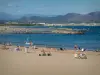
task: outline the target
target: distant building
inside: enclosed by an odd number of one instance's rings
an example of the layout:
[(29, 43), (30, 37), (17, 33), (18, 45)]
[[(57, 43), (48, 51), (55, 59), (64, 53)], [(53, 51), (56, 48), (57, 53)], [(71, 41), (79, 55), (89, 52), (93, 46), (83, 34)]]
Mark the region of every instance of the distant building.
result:
[(47, 23), (36, 23), (39, 24), (45, 25)]
[(5, 24), (18, 24), (18, 22), (5, 22)]

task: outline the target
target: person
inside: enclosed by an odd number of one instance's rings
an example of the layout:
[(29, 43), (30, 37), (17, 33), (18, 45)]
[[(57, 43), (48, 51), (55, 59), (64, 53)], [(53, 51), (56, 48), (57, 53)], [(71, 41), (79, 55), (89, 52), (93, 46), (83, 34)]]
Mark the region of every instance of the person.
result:
[(81, 51), (84, 52), (84, 48), (82, 48)]
[(9, 46), (12, 46), (12, 44), (13, 43), (9, 42)]
[(81, 52), (83, 55), (86, 49), (82, 48), (81, 51)]
[(63, 48), (61, 48), (59, 49), (63, 51)]
[(80, 49), (82, 48), (78, 47), (79, 50), (82, 50)]
[(46, 54), (44, 48), (41, 52), (44, 54)]
[(9, 42), (5, 44), (8, 46), (12, 46), (11, 42)]
[(34, 43), (30, 42), (30, 46), (33, 46), (33, 44)]
[(15, 49), (15, 51), (20, 51), (20, 46), (17, 46)]
[(44, 49), (41, 51), (43, 53), (38, 55), (40, 56), (46, 56), (46, 53)]
[(51, 56), (51, 52), (50, 51), (46, 54), (49, 56)]
[(77, 53), (75, 53), (74, 56), (76, 58), (78, 58), (79, 57)]
[(33, 44), (31, 40), (30, 43), (30, 48), (33, 49)]
[(74, 47), (75, 50), (78, 50), (78, 46), (76, 44)]
[(74, 45), (74, 49), (76, 50), (77, 49), (77, 45)]
[(29, 50), (30, 43), (26, 42), (25, 43), (25, 53), (28, 53), (28, 48)]
[(36, 49), (36, 46), (34, 44), (33, 49)]
[(82, 54), (85, 50), (84, 48), (81, 48), (81, 49)]

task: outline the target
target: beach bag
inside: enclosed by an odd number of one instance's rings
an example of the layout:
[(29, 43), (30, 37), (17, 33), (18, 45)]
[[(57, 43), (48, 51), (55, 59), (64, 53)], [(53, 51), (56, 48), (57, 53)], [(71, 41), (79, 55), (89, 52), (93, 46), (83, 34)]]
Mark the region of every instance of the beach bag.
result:
[(48, 53), (47, 56), (51, 56), (51, 53)]

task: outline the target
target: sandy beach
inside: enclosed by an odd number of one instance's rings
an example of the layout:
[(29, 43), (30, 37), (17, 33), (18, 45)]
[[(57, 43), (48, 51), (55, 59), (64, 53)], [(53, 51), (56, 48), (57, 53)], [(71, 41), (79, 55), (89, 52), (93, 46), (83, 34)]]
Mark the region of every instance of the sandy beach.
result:
[[(96, 52), (88, 51), (85, 52), (87, 56), (87, 59), (78, 59), (74, 58), (74, 52), (73, 50), (59, 51), (55, 51), (53, 48), (51, 51), (52, 55), (53, 56), (40, 56), (37, 54), (41, 53), (41, 48), (40, 48), (33, 50), (31, 48), (29, 53), (24, 53), (23, 49), (22, 51), (13, 51), (0, 49), (0, 75), (100, 75), (100, 52)], [(45, 48), (46, 51), (51, 50), (49, 49)]]

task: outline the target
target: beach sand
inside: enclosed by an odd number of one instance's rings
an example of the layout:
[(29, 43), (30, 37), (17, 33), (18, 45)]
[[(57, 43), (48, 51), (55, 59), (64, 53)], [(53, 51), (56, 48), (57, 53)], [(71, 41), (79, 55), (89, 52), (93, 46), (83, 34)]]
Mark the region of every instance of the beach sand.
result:
[[(30, 49), (30, 53), (24, 53), (24, 51), (12, 51), (0, 49), (0, 75), (100, 75), (100, 52), (92, 52), (90, 51), (86, 52), (88, 58), (86, 59), (75, 59), (74, 56), (74, 51), (70, 50), (62, 51), (54, 51), (56, 50), (52, 49), (52, 56), (38, 56), (38, 54), (42, 51), (39, 51), (43, 49), (41, 48), (37, 49), (35, 51), (31, 50)], [(45, 47), (45, 50), (49, 50), (51, 49), (46, 49)]]

